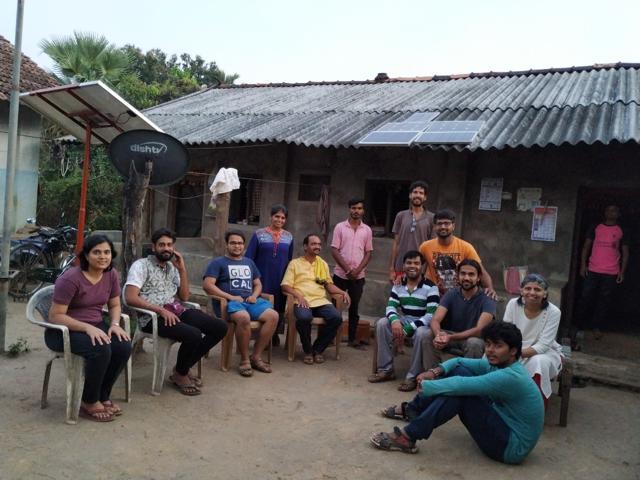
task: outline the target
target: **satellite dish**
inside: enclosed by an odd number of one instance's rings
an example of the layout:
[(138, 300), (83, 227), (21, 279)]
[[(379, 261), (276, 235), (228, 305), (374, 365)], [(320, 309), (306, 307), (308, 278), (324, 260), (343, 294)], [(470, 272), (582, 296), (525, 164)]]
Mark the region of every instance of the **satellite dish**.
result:
[(120, 174), (126, 179), (129, 177), (130, 165), (134, 163), (136, 171), (141, 173), (145, 171), (145, 162), (149, 159), (154, 160), (149, 185), (158, 186), (163, 186), (172, 184), (184, 177), (189, 168), (190, 160), (188, 151), (180, 141), (167, 134), (151, 130), (144, 130), (140, 129), (124, 132), (114, 138), (110, 144), (108, 153), (111, 161)]

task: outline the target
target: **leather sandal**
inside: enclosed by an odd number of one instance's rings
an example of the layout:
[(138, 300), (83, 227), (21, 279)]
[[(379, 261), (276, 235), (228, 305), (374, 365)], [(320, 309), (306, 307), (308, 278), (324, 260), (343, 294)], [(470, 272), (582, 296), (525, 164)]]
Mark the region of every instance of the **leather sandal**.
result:
[(393, 371), (384, 372), (386, 371), (379, 371), (374, 374), (368, 375), (368, 382), (373, 383), (379, 383), (387, 381), (395, 380), (396, 377)]
[(261, 359), (256, 359), (252, 357), (250, 357), (250, 364), (252, 368), (258, 371), (265, 373), (272, 373), (272, 370), (270, 366), (265, 362)]

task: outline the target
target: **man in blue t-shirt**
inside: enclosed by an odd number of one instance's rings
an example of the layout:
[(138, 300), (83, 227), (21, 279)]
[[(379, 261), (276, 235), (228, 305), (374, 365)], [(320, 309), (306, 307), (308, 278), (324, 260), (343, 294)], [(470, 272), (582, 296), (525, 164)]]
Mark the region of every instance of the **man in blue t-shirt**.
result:
[[(260, 297), (262, 291), (261, 274), (252, 260), (243, 256), (245, 241), (244, 233), (238, 231), (229, 231), (225, 233), (226, 255), (212, 259), (208, 265), (203, 278), (203, 288), (207, 294), (226, 299), (229, 318), (236, 326), (236, 339), (241, 358), (238, 369), (241, 376), (251, 377), (254, 369), (266, 373), (271, 373), (271, 366), (262, 360), (261, 355), (269, 343), (277, 325), (278, 319), (278, 314), (272, 307), (271, 303)], [(254, 347), (253, 354), (249, 356), (249, 344), (251, 337), (251, 321), (257, 321), (262, 323)], [(220, 311), (219, 302), (213, 300), (214, 311), (219, 315)]]
[(429, 438), (435, 428), (445, 423), (457, 415), (482, 451), (492, 459), (509, 464), (521, 463), (536, 445), (544, 426), (544, 410), (542, 398), (537, 387), (524, 367), (518, 360), (521, 356), (522, 334), (515, 324), (493, 321), (483, 329), (482, 334), (485, 344), (486, 359), (453, 358), (418, 376), (419, 393), (412, 401), (388, 407), (381, 412), (384, 417), (409, 421), (403, 429), (395, 427), (393, 432), (382, 432), (373, 434), (370, 439), (375, 447), (385, 450), (414, 453), (418, 451), (416, 440)]
[(494, 318), (496, 311), (496, 302), (488, 296), (480, 286), (480, 280), (482, 276), (482, 267), (477, 261), (470, 259), (464, 259), (457, 265), (457, 277), (459, 286), (451, 289), (441, 298), (439, 305), (432, 317), (429, 331), (422, 337), (423, 365), (426, 370), (435, 366), (444, 359), (443, 354), (461, 356), (468, 358), (479, 358), (483, 356), (484, 343), (480, 336), (482, 329)]

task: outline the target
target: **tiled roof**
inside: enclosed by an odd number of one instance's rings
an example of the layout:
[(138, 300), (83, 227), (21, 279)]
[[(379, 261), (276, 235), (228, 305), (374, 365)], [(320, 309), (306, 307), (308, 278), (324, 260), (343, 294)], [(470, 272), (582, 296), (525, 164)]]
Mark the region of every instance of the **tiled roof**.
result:
[[(52, 76), (40, 67), (27, 56), (22, 55), (22, 59), (20, 81), (20, 92), (27, 92), (43, 88), (56, 86), (60, 83)], [(10, 96), (12, 78), (14, 47), (6, 38), (0, 36), (0, 100), (8, 101)]]
[(532, 71), (474, 74), (405, 79), (385, 79), (379, 81), (230, 86), (207, 89), (147, 110), (146, 114), (165, 131), (190, 144), (206, 144), (256, 142), (283, 142), (309, 146), (350, 147), (372, 129), (392, 119), (398, 119), (417, 111), (439, 111), (438, 120), (485, 120), (485, 124), (470, 146), (458, 148), (481, 149), (602, 142), (640, 142), (640, 64), (613, 64)]

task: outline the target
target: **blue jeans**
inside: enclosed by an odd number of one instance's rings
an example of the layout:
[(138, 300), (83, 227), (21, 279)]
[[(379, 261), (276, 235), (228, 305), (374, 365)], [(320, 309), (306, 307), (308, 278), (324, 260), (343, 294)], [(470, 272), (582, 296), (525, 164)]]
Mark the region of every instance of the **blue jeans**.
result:
[[(336, 308), (331, 303), (317, 307), (309, 308), (302, 308), (296, 305), (294, 308), (294, 314), (296, 318), (296, 328), (299, 333), (304, 353), (307, 354), (322, 354), (336, 335), (342, 323), (342, 317)], [(311, 324), (313, 317), (321, 317), (325, 320), (326, 324), (318, 330), (318, 336), (315, 342), (311, 345)]]
[[(493, 403), (488, 396), (440, 396), (426, 397), (419, 393), (407, 406), (407, 412), (409, 416), (415, 418), (403, 429), (412, 441), (429, 438), (433, 430), (458, 415), (460, 419), (479, 447), (486, 455), (495, 460), (502, 462), (505, 450), (509, 440), (511, 430), (493, 407)], [(459, 366), (447, 376), (473, 376), (472, 372), (464, 367)]]

